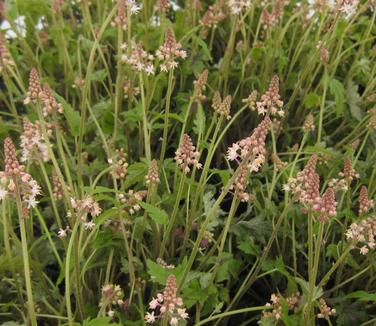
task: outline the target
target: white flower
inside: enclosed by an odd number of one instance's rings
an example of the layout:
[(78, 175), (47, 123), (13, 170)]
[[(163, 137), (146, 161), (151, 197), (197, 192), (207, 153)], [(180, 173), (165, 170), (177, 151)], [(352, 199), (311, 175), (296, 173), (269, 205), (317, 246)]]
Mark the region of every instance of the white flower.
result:
[(149, 304), (149, 308), (153, 310), (157, 308), (159, 305), (158, 299), (154, 298), (153, 298), (151, 302)]
[(186, 313), (186, 309), (177, 309), (177, 311), (181, 318), (186, 319), (188, 318), (188, 313)]
[(145, 317), (146, 323), (152, 323), (156, 321), (154, 320), (156, 320), (154, 315), (154, 311), (151, 313), (147, 312), (147, 313)]
[(365, 246), (364, 246), (360, 248), (360, 252), (362, 255), (366, 255), (368, 253), (369, 249)]
[(85, 223), (85, 230), (91, 230), (95, 227), (95, 223), (92, 221), (88, 221), (90, 222)]
[(177, 318), (176, 317), (172, 317), (170, 321), (170, 325), (175, 326), (179, 325), (177, 324), (179, 323)]
[(68, 228), (64, 229), (59, 229), (58, 233), (58, 237), (63, 238), (67, 237), (68, 229)]
[(0, 188), (0, 200), (6, 199), (5, 198), (8, 193), (8, 191), (3, 188)]
[(237, 143), (233, 143), (231, 147), (228, 148), (227, 154), (227, 158), (229, 161), (233, 161), (237, 159), (239, 156), (238, 152), (237, 152), (240, 148), (240, 147)]
[(154, 73), (154, 66), (151, 64), (147, 64), (145, 68), (145, 71), (147, 75), (153, 75)]

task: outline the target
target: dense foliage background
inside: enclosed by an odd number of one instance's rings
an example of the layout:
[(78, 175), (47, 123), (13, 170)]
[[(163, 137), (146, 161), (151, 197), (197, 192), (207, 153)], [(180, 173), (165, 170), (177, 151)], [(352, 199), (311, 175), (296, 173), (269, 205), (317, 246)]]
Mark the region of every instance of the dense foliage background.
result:
[(2, 37), (0, 41), (0, 136), (4, 141), (0, 177), (1, 220), (0, 229), (0, 321), (4, 325), (144, 325), (148, 323), (171, 325), (373, 325), (376, 321), (376, 275), (375, 254), (376, 216), (372, 211), (376, 188), (375, 130), (376, 126), (375, 1), (339, 0), (208, 1), (58, 0), (9, 0), (0, 3)]

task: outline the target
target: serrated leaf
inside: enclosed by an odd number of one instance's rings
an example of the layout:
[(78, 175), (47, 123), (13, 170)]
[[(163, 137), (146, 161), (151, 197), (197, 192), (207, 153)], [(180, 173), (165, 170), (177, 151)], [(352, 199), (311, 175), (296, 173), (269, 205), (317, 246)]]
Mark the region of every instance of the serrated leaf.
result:
[(363, 117), (363, 113), (361, 110), (359, 105), (361, 101), (360, 94), (359, 96), (358, 90), (359, 86), (355, 84), (352, 80), (350, 80), (346, 88), (346, 102), (349, 106), (351, 115), (356, 119), (359, 121), (361, 121)]
[(320, 102), (320, 96), (318, 94), (314, 93), (309, 93), (304, 99), (304, 106), (309, 109), (315, 107), (319, 106)]
[(156, 223), (164, 225), (167, 225), (169, 221), (169, 219), (168, 215), (165, 211), (154, 206), (144, 202), (140, 202), (140, 206), (141, 206), (147, 211), (150, 216)]

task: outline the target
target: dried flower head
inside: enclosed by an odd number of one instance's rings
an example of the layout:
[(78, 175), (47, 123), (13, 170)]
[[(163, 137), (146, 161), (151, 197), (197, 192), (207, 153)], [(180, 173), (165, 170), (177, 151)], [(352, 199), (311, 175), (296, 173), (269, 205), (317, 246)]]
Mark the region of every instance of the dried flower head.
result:
[(160, 183), (160, 180), (158, 168), (158, 164), (156, 160), (154, 158), (151, 162), (148, 172), (149, 173), (145, 176), (146, 184), (148, 185), (152, 184), (156, 184)]
[(279, 79), (276, 74), (272, 79), (269, 86), (268, 90), (262, 95), (260, 101), (256, 102), (256, 106), (259, 114), (264, 115), (265, 113), (282, 117), (284, 116), (284, 111), (282, 110), (283, 102), (280, 98), (279, 91)]
[[(158, 293), (156, 297), (149, 303), (149, 309), (153, 310), (151, 313), (147, 312), (145, 319), (147, 323), (153, 323), (157, 320), (165, 318), (169, 320), (170, 325), (175, 326), (179, 325), (179, 321), (184, 320), (188, 318), (188, 314), (186, 313), (186, 309), (182, 308), (183, 304), (183, 300), (179, 297), (177, 297), (177, 293), (176, 278), (174, 275), (169, 275), (167, 279), (166, 286), (163, 293)], [(158, 315), (154, 314), (159, 311)]]
[(23, 122), (23, 131), (20, 137), (21, 142), (22, 154), (21, 161), (23, 162), (30, 161), (34, 159), (37, 160), (41, 159), (46, 163), (50, 158), (48, 150), (48, 147), (42, 134), (40, 126), (38, 122), (34, 124), (29, 121), (28, 118), (24, 117)]
[(27, 93), (27, 95), (24, 101), (24, 104), (29, 104), (30, 102), (35, 103), (39, 100), (41, 99), (43, 93), (41, 85), (40, 80), (39, 74), (36, 68), (32, 68), (30, 72), (29, 79), (29, 87)]
[(156, 52), (156, 57), (161, 61), (160, 67), (161, 71), (167, 72), (174, 69), (178, 66), (177, 59), (180, 58), (185, 59), (187, 56), (187, 52), (181, 49), (181, 44), (176, 41), (175, 35), (172, 29), (168, 28), (165, 33), (165, 38), (164, 43)]
[(368, 198), (368, 190), (366, 186), (362, 186), (360, 191), (359, 200), (359, 215), (365, 214), (374, 206), (374, 202), (373, 200)]
[(177, 151), (175, 153), (175, 159), (177, 163), (180, 167), (183, 172), (185, 173), (189, 173), (192, 166), (194, 166), (198, 169), (199, 169), (203, 166), (198, 161), (200, 154), (196, 149), (196, 148), (193, 144), (190, 136), (184, 133), (183, 138), (181, 144)]
[(284, 4), (282, 0), (277, 0), (275, 1), (275, 5), (273, 8), (271, 12), (270, 13), (266, 7), (265, 7), (262, 12), (261, 19), (263, 26), (264, 29), (267, 29), (277, 25), (280, 21), (282, 17), (283, 9), (282, 11), (283, 7)]

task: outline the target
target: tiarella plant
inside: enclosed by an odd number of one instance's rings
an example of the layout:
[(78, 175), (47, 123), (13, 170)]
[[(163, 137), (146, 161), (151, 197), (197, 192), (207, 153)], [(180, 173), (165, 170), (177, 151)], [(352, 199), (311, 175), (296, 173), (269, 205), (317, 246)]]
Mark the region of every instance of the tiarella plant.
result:
[(372, 325), (376, 323), (376, 266), (374, 262), (376, 242), (376, 216), (373, 209), (376, 186), (376, 66), (375, 62), (376, 4), (374, 0), (250, 1), (226, 0), (203, 1), (141, 0), (11, 0), (0, 3), (0, 133), (3, 144), (0, 177), (0, 325), (59, 325), (63, 326), (140, 325), (182, 326), (187, 325)]

